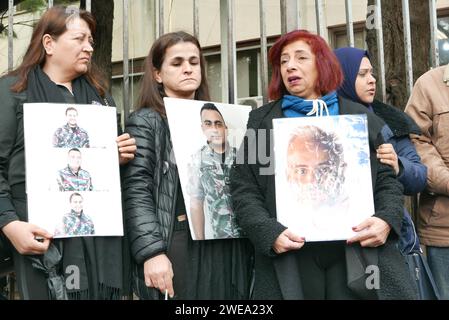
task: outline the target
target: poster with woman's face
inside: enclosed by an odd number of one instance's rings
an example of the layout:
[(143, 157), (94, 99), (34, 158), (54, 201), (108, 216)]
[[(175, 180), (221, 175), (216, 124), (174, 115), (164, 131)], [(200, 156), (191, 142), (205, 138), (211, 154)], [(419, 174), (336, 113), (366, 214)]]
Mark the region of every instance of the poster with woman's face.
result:
[(339, 116), (293, 118), (277, 119), (273, 120), (274, 136), (276, 197), (277, 215), (278, 221), (309, 241), (345, 240), (354, 235), (352, 228), (375, 213), (372, 190), (367, 122), (366, 115), (343, 115)]
[(48, 103), (24, 104), (24, 122), (26, 181), (29, 222), (42, 227), (57, 238), (87, 236), (123, 236), (120, 181), (117, 146), (115, 141), (117, 136), (116, 109), (99, 105), (53, 104)]
[(174, 153), (169, 165), (173, 165), (176, 163), (180, 179), (190, 231), (193, 240), (226, 239), (238, 238), (244, 236), (233, 212), (232, 207), (230, 189), (230, 172), (239, 147), (246, 131), (247, 118), (252, 107), (202, 101), (168, 98), (164, 98), (164, 103), (166, 110)]

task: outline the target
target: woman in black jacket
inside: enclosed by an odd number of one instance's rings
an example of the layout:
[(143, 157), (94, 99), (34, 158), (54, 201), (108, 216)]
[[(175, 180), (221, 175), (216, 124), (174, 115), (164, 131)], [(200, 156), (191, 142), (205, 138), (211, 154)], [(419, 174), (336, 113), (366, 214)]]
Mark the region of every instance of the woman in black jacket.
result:
[(177, 167), (173, 160), (171, 138), (162, 97), (170, 97), (188, 99), (209, 100), (209, 93), (205, 73), (205, 63), (198, 40), (185, 32), (175, 32), (163, 35), (154, 43), (146, 60), (140, 96), (137, 109), (129, 118), (126, 125), (126, 131), (136, 138), (137, 149), (136, 158), (128, 164), (123, 172), (123, 187), (126, 227), (135, 264), (134, 273), (134, 288), (137, 295), (144, 299), (160, 299), (165, 293), (177, 299), (244, 299), (249, 297), (250, 262), (251, 258), (250, 243), (245, 239), (236, 239), (197, 241), (191, 239)]
[[(52, 240), (52, 234), (28, 222), (27, 197), (25, 182), (25, 164), (23, 116), (23, 103), (54, 103), (77, 104), (115, 105), (92, 61), (93, 47), (92, 35), (95, 31), (96, 23), (91, 13), (81, 10), (77, 12), (62, 6), (55, 6), (45, 12), (36, 25), (27, 50), (19, 67), (0, 79), (0, 231), (0, 238), (4, 235), (13, 247), (15, 269), (19, 291), (23, 299), (44, 299), (65, 297), (61, 281), (52, 282), (49, 289), (46, 277), (53, 277), (60, 272), (49, 272), (50, 258), (56, 269), (69, 278), (72, 274), (66, 266), (77, 267), (80, 284), (66, 287), (69, 299), (121, 299), (126, 293), (126, 284), (122, 277), (126, 270), (122, 258), (122, 237), (82, 237)], [(135, 142), (127, 133), (117, 137), (117, 142), (121, 165), (134, 158)], [(38, 269), (37, 259), (42, 265), (45, 260), (45, 273)]]
[[(384, 122), (373, 114), (368, 112), (365, 107), (337, 96), (335, 91), (342, 81), (342, 74), (336, 57), (322, 38), (306, 31), (298, 30), (282, 36), (270, 50), (270, 61), (273, 67), (272, 78), (269, 89), (270, 96), (274, 101), (251, 112), (248, 122), (248, 133), (236, 159), (244, 159), (243, 163), (237, 163), (231, 172), (231, 193), (235, 212), (242, 228), (248, 235), (255, 247), (255, 279), (254, 298), (259, 299), (417, 299), (416, 290), (404, 259), (395, 247), (401, 227), (402, 212), (402, 189), (392, 169), (377, 160), (375, 151), (377, 146), (383, 142), (381, 132)], [(275, 177), (272, 169), (274, 152), (270, 134), (262, 133), (273, 128), (273, 119), (287, 117), (306, 117), (313, 113), (313, 107), (318, 99), (325, 103), (330, 115), (351, 114), (367, 114), (370, 151), (370, 160), (375, 214), (353, 228), (357, 235), (345, 241), (309, 242), (280, 223), (276, 220)], [(259, 163), (260, 151), (265, 158), (264, 150), (268, 150), (269, 162)], [(256, 147), (257, 163), (251, 162), (255, 156), (247, 153)]]

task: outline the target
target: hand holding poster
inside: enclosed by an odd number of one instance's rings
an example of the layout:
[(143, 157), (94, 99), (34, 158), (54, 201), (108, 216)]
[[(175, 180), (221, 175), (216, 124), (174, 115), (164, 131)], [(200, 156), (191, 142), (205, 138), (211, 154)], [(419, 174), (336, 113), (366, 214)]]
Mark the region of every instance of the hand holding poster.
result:
[(273, 120), (276, 170), (276, 195), (277, 217), (280, 222), (308, 241), (316, 241), (339, 240), (347, 239), (354, 235), (352, 228), (374, 213), (370, 167), (367, 122), (365, 115), (347, 115), (343, 116), (295, 118), (277, 119)]
[(92, 105), (77, 105), (36, 103), (34, 104), (24, 104), (24, 125), (25, 147), (26, 179), (29, 221), (49, 231), (56, 238), (80, 236), (123, 236), (120, 182), (117, 146), (116, 142), (117, 130), (115, 108)]
[(236, 238), (243, 237), (232, 210), (229, 177), (231, 168), (236, 156), (236, 152), (245, 134), (248, 115), (252, 107), (183, 99), (163, 98), (167, 114), (175, 156), (181, 183), (192, 239), (197, 240)]

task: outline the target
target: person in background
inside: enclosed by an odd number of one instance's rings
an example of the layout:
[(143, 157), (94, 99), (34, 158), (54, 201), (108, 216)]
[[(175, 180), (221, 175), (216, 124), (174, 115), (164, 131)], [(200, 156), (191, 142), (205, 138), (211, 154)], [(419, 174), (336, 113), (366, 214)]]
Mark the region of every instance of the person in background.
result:
[[(409, 136), (413, 134), (420, 135), (421, 131), (413, 119), (399, 109), (386, 104), (374, 98), (376, 91), (376, 81), (368, 52), (357, 48), (339, 48), (334, 51), (341, 65), (344, 77), (343, 83), (338, 90), (339, 95), (367, 107), (371, 111), (385, 121), (387, 125), (381, 130), (385, 141), (377, 150), (377, 157), (383, 163), (393, 168), (398, 179), (404, 187), (404, 194), (412, 197), (425, 189), (427, 174), (427, 168), (422, 162)], [(402, 253), (420, 252), (419, 241), (412, 221), (409, 212), (404, 207), (404, 216), (400, 240), (400, 249)]]
[(419, 202), (419, 212), (417, 222), (418, 234), (422, 243), (426, 249), (426, 254), (430, 269), (435, 280), (441, 299), (449, 300), (449, 165), (448, 161), (449, 153), (449, 91), (448, 84), (449, 66), (441, 66), (425, 73), (416, 81), (406, 107), (405, 111), (417, 124), (422, 131), (422, 135), (412, 135), (412, 140), (423, 163), (428, 168), (427, 187), (420, 195)]

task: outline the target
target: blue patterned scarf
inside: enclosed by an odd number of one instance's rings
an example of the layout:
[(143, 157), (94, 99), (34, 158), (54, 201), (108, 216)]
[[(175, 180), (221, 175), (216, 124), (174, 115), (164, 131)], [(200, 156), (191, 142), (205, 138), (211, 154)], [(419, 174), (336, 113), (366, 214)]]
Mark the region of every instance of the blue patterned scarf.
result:
[(303, 117), (316, 114), (317, 115), (328, 115), (324, 110), (314, 110), (314, 101), (315, 103), (315, 108), (320, 109), (320, 105), (324, 102), (327, 107), (328, 113), (330, 115), (339, 115), (339, 110), (338, 97), (336, 91), (333, 91), (328, 94), (324, 96), (319, 99), (313, 99), (309, 100), (301, 98), (297, 96), (288, 95), (284, 95), (282, 103), (282, 108), (283, 112), (286, 117)]

